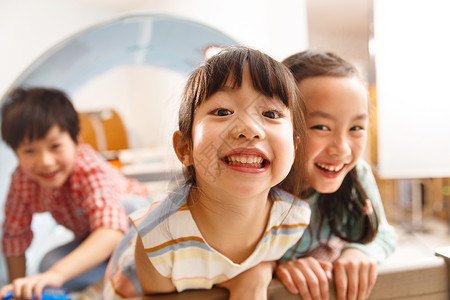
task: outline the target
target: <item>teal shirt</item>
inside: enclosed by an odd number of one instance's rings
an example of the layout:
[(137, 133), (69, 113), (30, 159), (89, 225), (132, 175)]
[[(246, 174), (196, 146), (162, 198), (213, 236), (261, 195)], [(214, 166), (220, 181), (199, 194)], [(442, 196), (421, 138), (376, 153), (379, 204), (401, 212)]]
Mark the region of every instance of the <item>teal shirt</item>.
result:
[[(372, 171), (368, 163), (360, 159), (356, 166), (359, 180), (368, 197), (372, 202), (373, 209), (376, 211), (379, 221), (379, 225), (377, 235), (373, 241), (367, 244), (353, 243), (349, 243), (343, 248), (355, 248), (359, 249), (377, 261), (377, 263), (382, 263), (395, 249), (397, 242), (397, 236), (393, 228), (388, 222), (386, 218), (380, 194)], [(297, 258), (304, 256), (307, 251), (315, 248), (321, 244), (319, 243), (327, 240), (330, 230), (328, 224), (323, 224), (320, 236), (320, 242), (317, 238), (317, 232), (319, 225), (319, 213), (317, 205), (317, 201), (320, 194), (316, 192), (304, 200), (309, 203), (312, 213), (311, 217), (310, 230), (306, 230), (298, 246), (290, 248), (283, 257), (283, 260), (289, 260), (295, 251), (294, 257)], [(332, 240), (335, 236), (331, 235)], [(311, 238), (313, 239), (311, 244)]]

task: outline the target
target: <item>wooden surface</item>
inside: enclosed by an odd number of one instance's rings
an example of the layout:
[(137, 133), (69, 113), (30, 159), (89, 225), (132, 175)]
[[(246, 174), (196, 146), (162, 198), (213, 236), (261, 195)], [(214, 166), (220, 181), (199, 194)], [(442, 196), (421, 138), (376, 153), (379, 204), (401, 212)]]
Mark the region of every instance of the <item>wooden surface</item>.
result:
[[(377, 299), (432, 300), (450, 300), (450, 246), (436, 250), (437, 256), (422, 260), (413, 262), (407, 264), (379, 266), (379, 271), (378, 278), (371, 295), (369, 299), (373, 300)], [(223, 289), (215, 288), (211, 290), (186, 291), (182, 293), (136, 298), (133, 300), (196, 300), (200, 299), (209, 300), (224, 300), (228, 299), (228, 292)], [(279, 281), (274, 278), (268, 289), (268, 300), (300, 300), (300, 296), (289, 293)], [(331, 281), (331, 289), (330, 300), (336, 300), (334, 285)]]
[(83, 141), (91, 145), (94, 149), (98, 150), (96, 135), (94, 128), (88, 114), (86, 113), (80, 113), (78, 114), (79, 118), (81, 135), (82, 135)]
[(116, 111), (112, 109), (106, 109), (102, 111), (84, 112), (79, 112), (80, 128), (84, 142), (89, 144), (98, 151), (119, 150), (128, 148), (128, 143), (126, 129), (122, 119)]
[(429, 300), (449, 299), (449, 277), (447, 264), (443, 258), (439, 257), (435, 257), (422, 261), (399, 266), (380, 268), (380, 273), (371, 295), (369, 299), (431, 299)]

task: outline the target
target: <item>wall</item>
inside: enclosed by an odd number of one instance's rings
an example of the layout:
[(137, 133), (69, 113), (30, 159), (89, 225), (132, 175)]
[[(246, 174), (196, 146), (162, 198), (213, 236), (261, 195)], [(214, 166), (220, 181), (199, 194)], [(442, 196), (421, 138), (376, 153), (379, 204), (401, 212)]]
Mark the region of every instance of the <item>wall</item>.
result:
[(327, 0), (307, 0), (308, 29), (309, 45), (310, 48), (335, 52), (342, 56), (357, 66), (365, 79), (369, 70), (369, 57), (368, 44), (370, 31), (372, 8), (372, 0), (343, 0), (339, 1)]
[(450, 125), (448, 114), (450, 107), (450, 97), (448, 88), (450, 61), (449, 57), (450, 45), (448, 38), (450, 31), (450, 2), (440, 0), (424, 0), (418, 1), (397, 0), (393, 1), (374, 1), (374, 47), (376, 70), (378, 129), (378, 167), (380, 176), (387, 179), (410, 178), (450, 177)]

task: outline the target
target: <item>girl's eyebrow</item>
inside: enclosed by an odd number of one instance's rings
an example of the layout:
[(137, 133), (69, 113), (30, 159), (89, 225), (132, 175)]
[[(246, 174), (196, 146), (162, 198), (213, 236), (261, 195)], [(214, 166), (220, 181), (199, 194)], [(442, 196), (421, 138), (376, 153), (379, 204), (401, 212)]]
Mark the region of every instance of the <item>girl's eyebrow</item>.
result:
[[(309, 113), (308, 112), (308, 117), (311, 118), (317, 117), (320, 118), (330, 119), (334, 121), (336, 120), (336, 118), (330, 114), (327, 113), (322, 111), (313, 111)], [(351, 120), (353, 121), (364, 120), (368, 119), (368, 115), (367, 113), (363, 113), (356, 116)]]
[(308, 117), (311, 118), (317, 117), (322, 118), (330, 119), (334, 120), (335, 118), (331, 115), (327, 113), (322, 111), (319, 111), (315, 110), (317, 111), (313, 111), (309, 113), (308, 112)]
[(364, 120), (368, 119), (369, 117), (367, 113), (363, 113), (359, 115), (358, 115), (353, 118), (353, 121)]

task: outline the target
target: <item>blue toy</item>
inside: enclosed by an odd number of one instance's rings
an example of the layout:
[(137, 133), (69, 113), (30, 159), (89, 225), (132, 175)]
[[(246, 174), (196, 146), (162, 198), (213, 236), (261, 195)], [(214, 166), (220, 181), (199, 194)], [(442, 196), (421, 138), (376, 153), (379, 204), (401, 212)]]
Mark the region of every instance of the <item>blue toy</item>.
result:
[[(45, 287), (41, 296), (41, 300), (69, 300), (71, 299), (70, 295), (67, 290), (63, 288), (51, 287)], [(13, 293), (11, 290), (10, 292), (6, 294), (3, 298), (3, 300), (14, 299), (13, 297)], [(31, 299), (35, 300), (34, 294)]]

